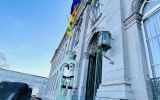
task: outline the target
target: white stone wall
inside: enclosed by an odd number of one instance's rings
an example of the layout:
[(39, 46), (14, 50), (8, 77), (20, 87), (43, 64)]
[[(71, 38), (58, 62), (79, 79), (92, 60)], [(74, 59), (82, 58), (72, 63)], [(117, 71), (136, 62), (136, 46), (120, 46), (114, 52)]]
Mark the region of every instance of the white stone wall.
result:
[[(105, 54), (114, 61), (113, 65), (109, 64), (109, 61), (103, 57), (102, 72), (102, 82), (97, 92), (96, 96), (96, 100), (152, 100), (151, 95), (150, 85), (148, 84), (149, 78), (149, 74), (144, 46), (143, 36), (142, 35), (141, 22), (141, 18), (140, 11), (143, 0), (100, 0), (101, 5), (102, 3), (102, 8), (101, 12), (102, 14), (100, 18), (95, 25), (91, 26), (91, 19), (90, 21), (91, 15), (91, 7), (89, 4), (83, 13), (84, 14), (80, 14), (83, 9), (87, 0), (82, 0), (81, 2), (85, 4), (79, 5), (81, 9), (78, 12), (77, 16), (82, 15), (83, 19), (81, 27), (80, 39), (79, 43), (77, 47), (72, 49), (77, 54), (76, 61), (78, 69), (77, 74), (77, 83), (75, 86), (79, 90), (73, 90), (73, 100), (85, 100), (86, 83), (87, 79), (88, 65), (88, 54), (90, 50), (90, 42), (93, 37), (93, 29), (97, 28), (98, 29), (102, 29), (111, 32), (112, 38), (112, 45), (111, 43), (112, 48)], [(57, 71), (55, 70), (50, 73), (54, 73)], [(51, 92), (50, 97), (54, 96)], [(53, 97), (49, 100), (55, 100)], [(59, 65), (56, 70), (60, 69)], [(56, 91), (54, 93), (56, 96)]]
[[(133, 21), (129, 22), (134, 27), (129, 27), (129, 28), (124, 25), (124, 21), (133, 14), (132, 9), (134, 5), (132, 4), (137, 0), (100, 0), (103, 5), (102, 10), (102, 15), (98, 22), (91, 28), (84, 28), (88, 30), (85, 34), (86, 34), (86, 41), (88, 41), (92, 38), (93, 34), (91, 31), (92, 31), (93, 27), (97, 28), (101, 28), (111, 32), (113, 40), (112, 41), (112, 49), (107, 52), (107, 56), (111, 58), (115, 63), (114, 65), (109, 64), (108, 60), (104, 58), (103, 62), (102, 83), (97, 93), (97, 100), (102, 99), (102, 100), (113, 99), (117, 100), (121, 99), (138, 100), (150, 100), (149, 92), (149, 86), (147, 83), (148, 79), (149, 81), (148, 73), (147, 64), (146, 60), (144, 47), (142, 35), (141, 28), (138, 21), (141, 21), (137, 18), (139, 17), (138, 14), (135, 18), (129, 19)], [(83, 72), (81, 80), (85, 79), (87, 71), (85, 67), (82, 71), (82, 74)], [(85, 82), (81, 82), (81, 87), (80, 91), (84, 91), (82, 92), (83, 94), (85, 90), (81, 90), (85, 88)], [(87, 67), (88, 66), (88, 62), (85, 60), (83, 61), (87, 63), (83, 66)], [(89, 46), (90, 45), (86, 42), (85, 47)], [(88, 52), (87, 47), (85, 51), (83, 52)], [(80, 95), (78, 96), (84, 96), (85, 94)], [(84, 99), (84, 97), (83, 97), (79, 99)], [(87, 25), (90, 26), (92, 25)], [(130, 35), (133, 34), (135, 35)]]

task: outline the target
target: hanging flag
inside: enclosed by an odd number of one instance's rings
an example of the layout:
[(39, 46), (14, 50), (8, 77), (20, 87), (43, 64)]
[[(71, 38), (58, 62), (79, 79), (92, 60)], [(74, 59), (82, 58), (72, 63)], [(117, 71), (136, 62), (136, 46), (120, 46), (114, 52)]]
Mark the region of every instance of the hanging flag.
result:
[(71, 8), (71, 10), (70, 14), (72, 14), (75, 8), (80, 2), (80, 0), (73, 0)]
[(72, 35), (72, 22), (69, 21), (67, 31), (67, 35), (70, 36)]
[(72, 35), (72, 29), (68, 28), (67, 29), (67, 35), (70, 36)]
[(73, 0), (71, 8), (71, 14), (70, 12), (71, 16), (70, 14), (70, 19), (68, 23), (67, 34), (67, 35), (71, 36), (72, 34), (72, 25), (74, 22), (77, 11), (77, 6), (80, 2), (80, 0)]
[(73, 22), (74, 22), (75, 17), (77, 12), (76, 7), (70, 17), (70, 21)]

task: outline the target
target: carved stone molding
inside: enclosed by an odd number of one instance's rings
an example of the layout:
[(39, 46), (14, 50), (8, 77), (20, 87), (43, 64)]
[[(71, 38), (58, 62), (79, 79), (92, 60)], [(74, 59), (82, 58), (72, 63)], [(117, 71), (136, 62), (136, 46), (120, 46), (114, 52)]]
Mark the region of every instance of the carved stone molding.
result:
[(133, 25), (135, 23), (141, 24), (142, 19), (142, 15), (139, 13), (136, 12), (134, 13), (130, 16), (123, 22), (126, 29)]
[(131, 13), (139, 12), (141, 7), (141, 6), (145, 0), (133, 0), (132, 2)]
[(82, 56), (81, 59), (89, 59), (90, 54), (86, 52), (84, 52), (83, 54), (82, 52)]
[(78, 20), (80, 16), (82, 16), (84, 12), (85, 8), (86, 10), (87, 5), (89, 5), (89, 1), (91, 0), (82, 0), (78, 8), (77, 13), (75, 20)]

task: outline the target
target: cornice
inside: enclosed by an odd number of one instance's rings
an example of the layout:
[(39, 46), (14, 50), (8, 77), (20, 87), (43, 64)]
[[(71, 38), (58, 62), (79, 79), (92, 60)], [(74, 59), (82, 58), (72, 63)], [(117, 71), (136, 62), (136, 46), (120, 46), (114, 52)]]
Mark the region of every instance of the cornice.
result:
[(0, 68), (0, 71), (5, 71), (13, 73), (25, 75), (34, 77), (38, 78), (42, 78), (41, 79), (43, 78), (44, 79), (49, 79), (46, 77), (40, 76), (31, 74), (20, 72), (12, 70)]
[(89, 6), (89, 1), (91, 0), (82, 0), (78, 8), (77, 13), (75, 20), (75, 22), (78, 20), (81, 15), (83, 15), (84, 11), (87, 6), (88, 4)]
[(139, 13), (136, 12), (134, 13), (130, 16), (123, 22), (125, 27), (126, 28), (127, 28), (134, 24), (135, 23), (136, 23), (140, 24), (142, 20), (142, 15)]

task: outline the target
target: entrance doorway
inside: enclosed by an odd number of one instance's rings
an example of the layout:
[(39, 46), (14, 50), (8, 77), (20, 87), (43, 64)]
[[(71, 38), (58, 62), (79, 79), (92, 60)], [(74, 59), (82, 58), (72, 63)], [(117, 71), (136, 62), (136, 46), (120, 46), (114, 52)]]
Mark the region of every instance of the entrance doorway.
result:
[(102, 53), (103, 52), (100, 51), (96, 52), (90, 55), (89, 60), (88, 71), (87, 80), (86, 89), (86, 93), (85, 100), (95, 100), (95, 98), (97, 90), (98, 89), (100, 84), (101, 84), (102, 72)]

